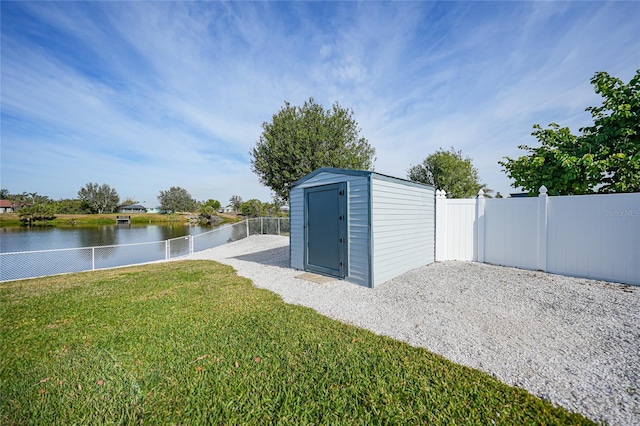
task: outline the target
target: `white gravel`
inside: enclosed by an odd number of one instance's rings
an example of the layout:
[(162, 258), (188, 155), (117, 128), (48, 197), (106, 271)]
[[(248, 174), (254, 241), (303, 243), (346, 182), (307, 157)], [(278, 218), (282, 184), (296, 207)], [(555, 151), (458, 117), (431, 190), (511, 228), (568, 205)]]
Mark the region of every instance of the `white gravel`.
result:
[(487, 372), (505, 383), (523, 388), (540, 397), (599, 422), (623, 425), (640, 425), (640, 287), (630, 286), (470, 262), (439, 262), (406, 273), (374, 289), (369, 289), (343, 281), (321, 284), (296, 279), (302, 272), (289, 268), (289, 237), (260, 235), (191, 255), (189, 259), (210, 259), (233, 266), (239, 274), (252, 280), (256, 286), (276, 292), (286, 302), (310, 307), (322, 314), (438, 353), (452, 361)]

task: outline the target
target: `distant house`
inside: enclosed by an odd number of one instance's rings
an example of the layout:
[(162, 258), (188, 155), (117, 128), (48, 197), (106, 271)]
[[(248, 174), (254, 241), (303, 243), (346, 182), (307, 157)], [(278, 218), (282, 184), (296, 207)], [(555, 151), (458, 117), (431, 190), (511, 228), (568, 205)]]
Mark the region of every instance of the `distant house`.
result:
[(120, 213), (146, 213), (147, 211), (146, 207), (143, 206), (138, 204), (133, 205), (119, 206), (118, 211)]
[(0, 200), (0, 213), (10, 213), (14, 211), (14, 206), (11, 201), (7, 200)]
[(220, 213), (230, 213), (234, 211), (232, 206), (229, 205), (229, 206), (224, 207), (219, 210)]

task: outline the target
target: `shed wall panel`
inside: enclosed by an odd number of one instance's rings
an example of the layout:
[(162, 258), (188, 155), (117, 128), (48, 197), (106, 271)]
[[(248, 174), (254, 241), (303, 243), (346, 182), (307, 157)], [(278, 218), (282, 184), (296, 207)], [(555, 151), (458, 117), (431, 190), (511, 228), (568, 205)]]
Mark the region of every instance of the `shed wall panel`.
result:
[(373, 286), (380, 284), (394, 277), (410, 270), (433, 262), (435, 254), (435, 192), (433, 188), (409, 186), (385, 180), (373, 178), (371, 195), (372, 213)]
[(304, 191), (297, 188), (295, 188), (290, 191), (290, 197), (289, 201), (290, 209), (290, 266), (295, 269), (304, 270)]

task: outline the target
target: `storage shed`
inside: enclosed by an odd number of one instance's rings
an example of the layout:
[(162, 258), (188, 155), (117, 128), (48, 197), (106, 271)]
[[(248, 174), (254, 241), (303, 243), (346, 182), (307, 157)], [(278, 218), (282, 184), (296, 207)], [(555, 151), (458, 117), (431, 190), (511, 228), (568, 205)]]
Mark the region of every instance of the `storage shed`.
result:
[(330, 168), (320, 168), (294, 183), (290, 190), (290, 265), (295, 269), (335, 276), (363, 286), (374, 287), (410, 270), (433, 262), (435, 254), (435, 187), (384, 175), (375, 172)]

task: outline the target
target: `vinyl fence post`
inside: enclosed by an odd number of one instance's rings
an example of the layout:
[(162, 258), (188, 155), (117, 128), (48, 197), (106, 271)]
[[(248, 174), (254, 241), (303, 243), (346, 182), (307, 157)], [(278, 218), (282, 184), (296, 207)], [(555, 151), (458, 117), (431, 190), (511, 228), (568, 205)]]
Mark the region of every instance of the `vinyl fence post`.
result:
[(246, 232), (248, 238), (249, 236), (249, 231), (250, 233), (249, 226), (249, 219), (247, 219), (249, 218), (245, 219), (246, 225)]
[(281, 228), (280, 221), (281, 223), (281, 219), (279, 216), (277, 219), (277, 223), (278, 237), (280, 234)]
[(260, 218), (261, 222), (260, 234), (263, 234), (264, 233), (263, 228), (263, 220), (264, 218), (262, 217)]
[(165, 240), (165, 260), (169, 260), (169, 255), (170, 249), (169, 244), (169, 240)]
[(95, 247), (92, 247), (92, 270), (95, 270)]
[(194, 252), (194, 240), (193, 235), (189, 235), (189, 250), (190, 254), (193, 254)]
[(435, 193), (435, 261), (442, 261), (446, 260), (447, 246), (447, 219), (446, 192), (442, 190), (437, 190)]
[(484, 263), (485, 258), (484, 254), (485, 240), (485, 204), (486, 200), (484, 196), (484, 192), (482, 188), (478, 192), (478, 196), (476, 202), (476, 224), (477, 228), (476, 255), (476, 262)]
[(538, 253), (537, 269), (541, 271), (546, 271), (547, 267), (547, 202), (548, 200), (547, 189), (544, 185), (539, 188), (538, 205), (538, 231), (537, 235)]

